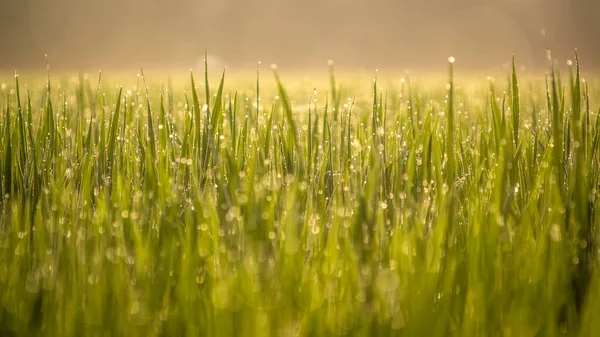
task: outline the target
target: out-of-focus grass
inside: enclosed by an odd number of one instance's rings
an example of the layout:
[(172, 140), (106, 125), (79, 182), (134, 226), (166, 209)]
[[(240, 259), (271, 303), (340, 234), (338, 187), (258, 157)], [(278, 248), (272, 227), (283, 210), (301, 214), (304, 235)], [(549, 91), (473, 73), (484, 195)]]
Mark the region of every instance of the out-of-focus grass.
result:
[(255, 79), (227, 81), (227, 75), (207, 74), (201, 82), (153, 78), (150, 72), (129, 78), (97, 79), (90, 75), (54, 79), (31, 76), (4, 83), (0, 97), (0, 336), (246, 335), (255, 336), (403, 335), (408, 336), (491, 335), (524, 336), (592, 335), (600, 329), (600, 290), (598, 247), (599, 92), (580, 76), (578, 59), (569, 67), (565, 81), (553, 65), (546, 80), (522, 80), (514, 65), (504, 81), (481, 83), (454, 78), (451, 58), (449, 79), (426, 85), (413, 78), (362, 80), (337, 79), (331, 62), (329, 78), (312, 83), (308, 78), (292, 78), (273, 67), (275, 82), (263, 72)]

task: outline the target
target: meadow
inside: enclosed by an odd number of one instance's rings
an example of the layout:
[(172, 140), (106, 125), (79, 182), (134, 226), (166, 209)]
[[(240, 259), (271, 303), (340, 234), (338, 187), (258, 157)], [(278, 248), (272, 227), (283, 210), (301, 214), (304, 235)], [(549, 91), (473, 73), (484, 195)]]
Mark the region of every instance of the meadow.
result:
[(228, 72), (191, 73), (184, 79), (157, 78), (149, 71), (125, 78), (96, 74), (9, 76), (2, 79), (0, 102), (0, 336), (590, 336), (600, 330), (599, 225), (600, 86), (581, 75), (578, 56), (567, 64), (554, 62), (541, 77), (524, 76), (514, 62), (500, 78), (476, 81), (453, 74), (454, 58), (449, 58), (447, 74), (428, 84), (406, 75), (373, 73), (370, 78), (338, 78), (330, 61), (328, 77), (315, 83), (263, 65), (255, 75), (229, 82)]

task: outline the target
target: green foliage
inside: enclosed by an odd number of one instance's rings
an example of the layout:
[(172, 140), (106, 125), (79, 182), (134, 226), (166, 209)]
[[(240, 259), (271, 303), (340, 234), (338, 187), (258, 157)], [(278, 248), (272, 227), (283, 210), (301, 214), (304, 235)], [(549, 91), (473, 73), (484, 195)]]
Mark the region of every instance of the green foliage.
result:
[(56, 83), (32, 77), (25, 96), (17, 76), (3, 87), (0, 102), (0, 336), (326, 336), (337, 335), (364, 336), (593, 336), (599, 329), (600, 300), (598, 211), (600, 119), (597, 112), (600, 96), (592, 81), (583, 81), (577, 55), (574, 69), (570, 68), (568, 88), (562, 85), (558, 67), (552, 64), (546, 82), (520, 76), (513, 58), (507, 87), (467, 82), (455, 75), (451, 58), (446, 86), (424, 85), (414, 78), (397, 84), (380, 76), (372, 82), (336, 76), (331, 61), (327, 79), (306, 87), (289, 79), (285, 86), (274, 66), (274, 79), (226, 80), (224, 71), (217, 86), (211, 86), (207, 63), (204, 78), (205, 98), (199, 97), (192, 74), (189, 80), (161, 85), (142, 76), (143, 86), (123, 86), (99, 77), (96, 87), (84, 74)]

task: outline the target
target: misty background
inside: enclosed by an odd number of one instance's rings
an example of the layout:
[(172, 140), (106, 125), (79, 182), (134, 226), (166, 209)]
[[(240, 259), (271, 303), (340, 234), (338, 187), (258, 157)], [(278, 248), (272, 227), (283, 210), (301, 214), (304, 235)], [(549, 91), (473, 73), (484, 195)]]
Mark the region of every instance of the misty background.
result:
[(300, 69), (322, 66), (331, 58), (341, 67), (420, 69), (444, 69), (447, 57), (452, 54), (463, 67), (485, 70), (501, 67), (515, 54), (520, 65), (533, 68), (546, 66), (545, 49), (551, 48), (555, 57), (563, 60), (573, 57), (573, 48), (578, 48), (586, 68), (598, 68), (600, 64), (600, 45), (596, 34), (600, 31), (600, 1), (593, 0), (222, 0), (0, 0), (0, 69), (45, 68), (44, 54), (48, 53), (52, 68), (74, 69), (150, 67), (168, 69), (196, 67), (205, 49), (221, 64), (234, 68), (254, 67), (257, 61)]

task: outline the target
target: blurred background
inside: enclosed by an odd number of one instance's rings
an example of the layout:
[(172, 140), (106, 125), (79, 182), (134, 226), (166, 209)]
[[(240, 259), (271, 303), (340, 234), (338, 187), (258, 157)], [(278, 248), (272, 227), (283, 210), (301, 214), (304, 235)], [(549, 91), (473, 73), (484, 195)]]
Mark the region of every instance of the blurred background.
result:
[(33, 69), (45, 67), (44, 54), (48, 54), (53, 69), (126, 68), (147, 67), (169, 69), (196, 67), (205, 49), (209, 51), (213, 63), (234, 68), (251, 68), (260, 60), (265, 64), (276, 63), (283, 67), (302, 69), (324, 66), (329, 58), (335, 60), (339, 68), (373, 68), (443, 70), (448, 56), (453, 55), (462, 67), (475, 70), (491, 70), (503, 66), (515, 53), (519, 64), (529, 68), (541, 68), (546, 65), (545, 50), (551, 48), (555, 57), (563, 60), (573, 57), (573, 48), (579, 48), (586, 68), (598, 68), (600, 64), (600, 44), (596, 35), (600, 28), (600, 1), (592, 0), (247, 0), (0, 0), (0, 69)]

